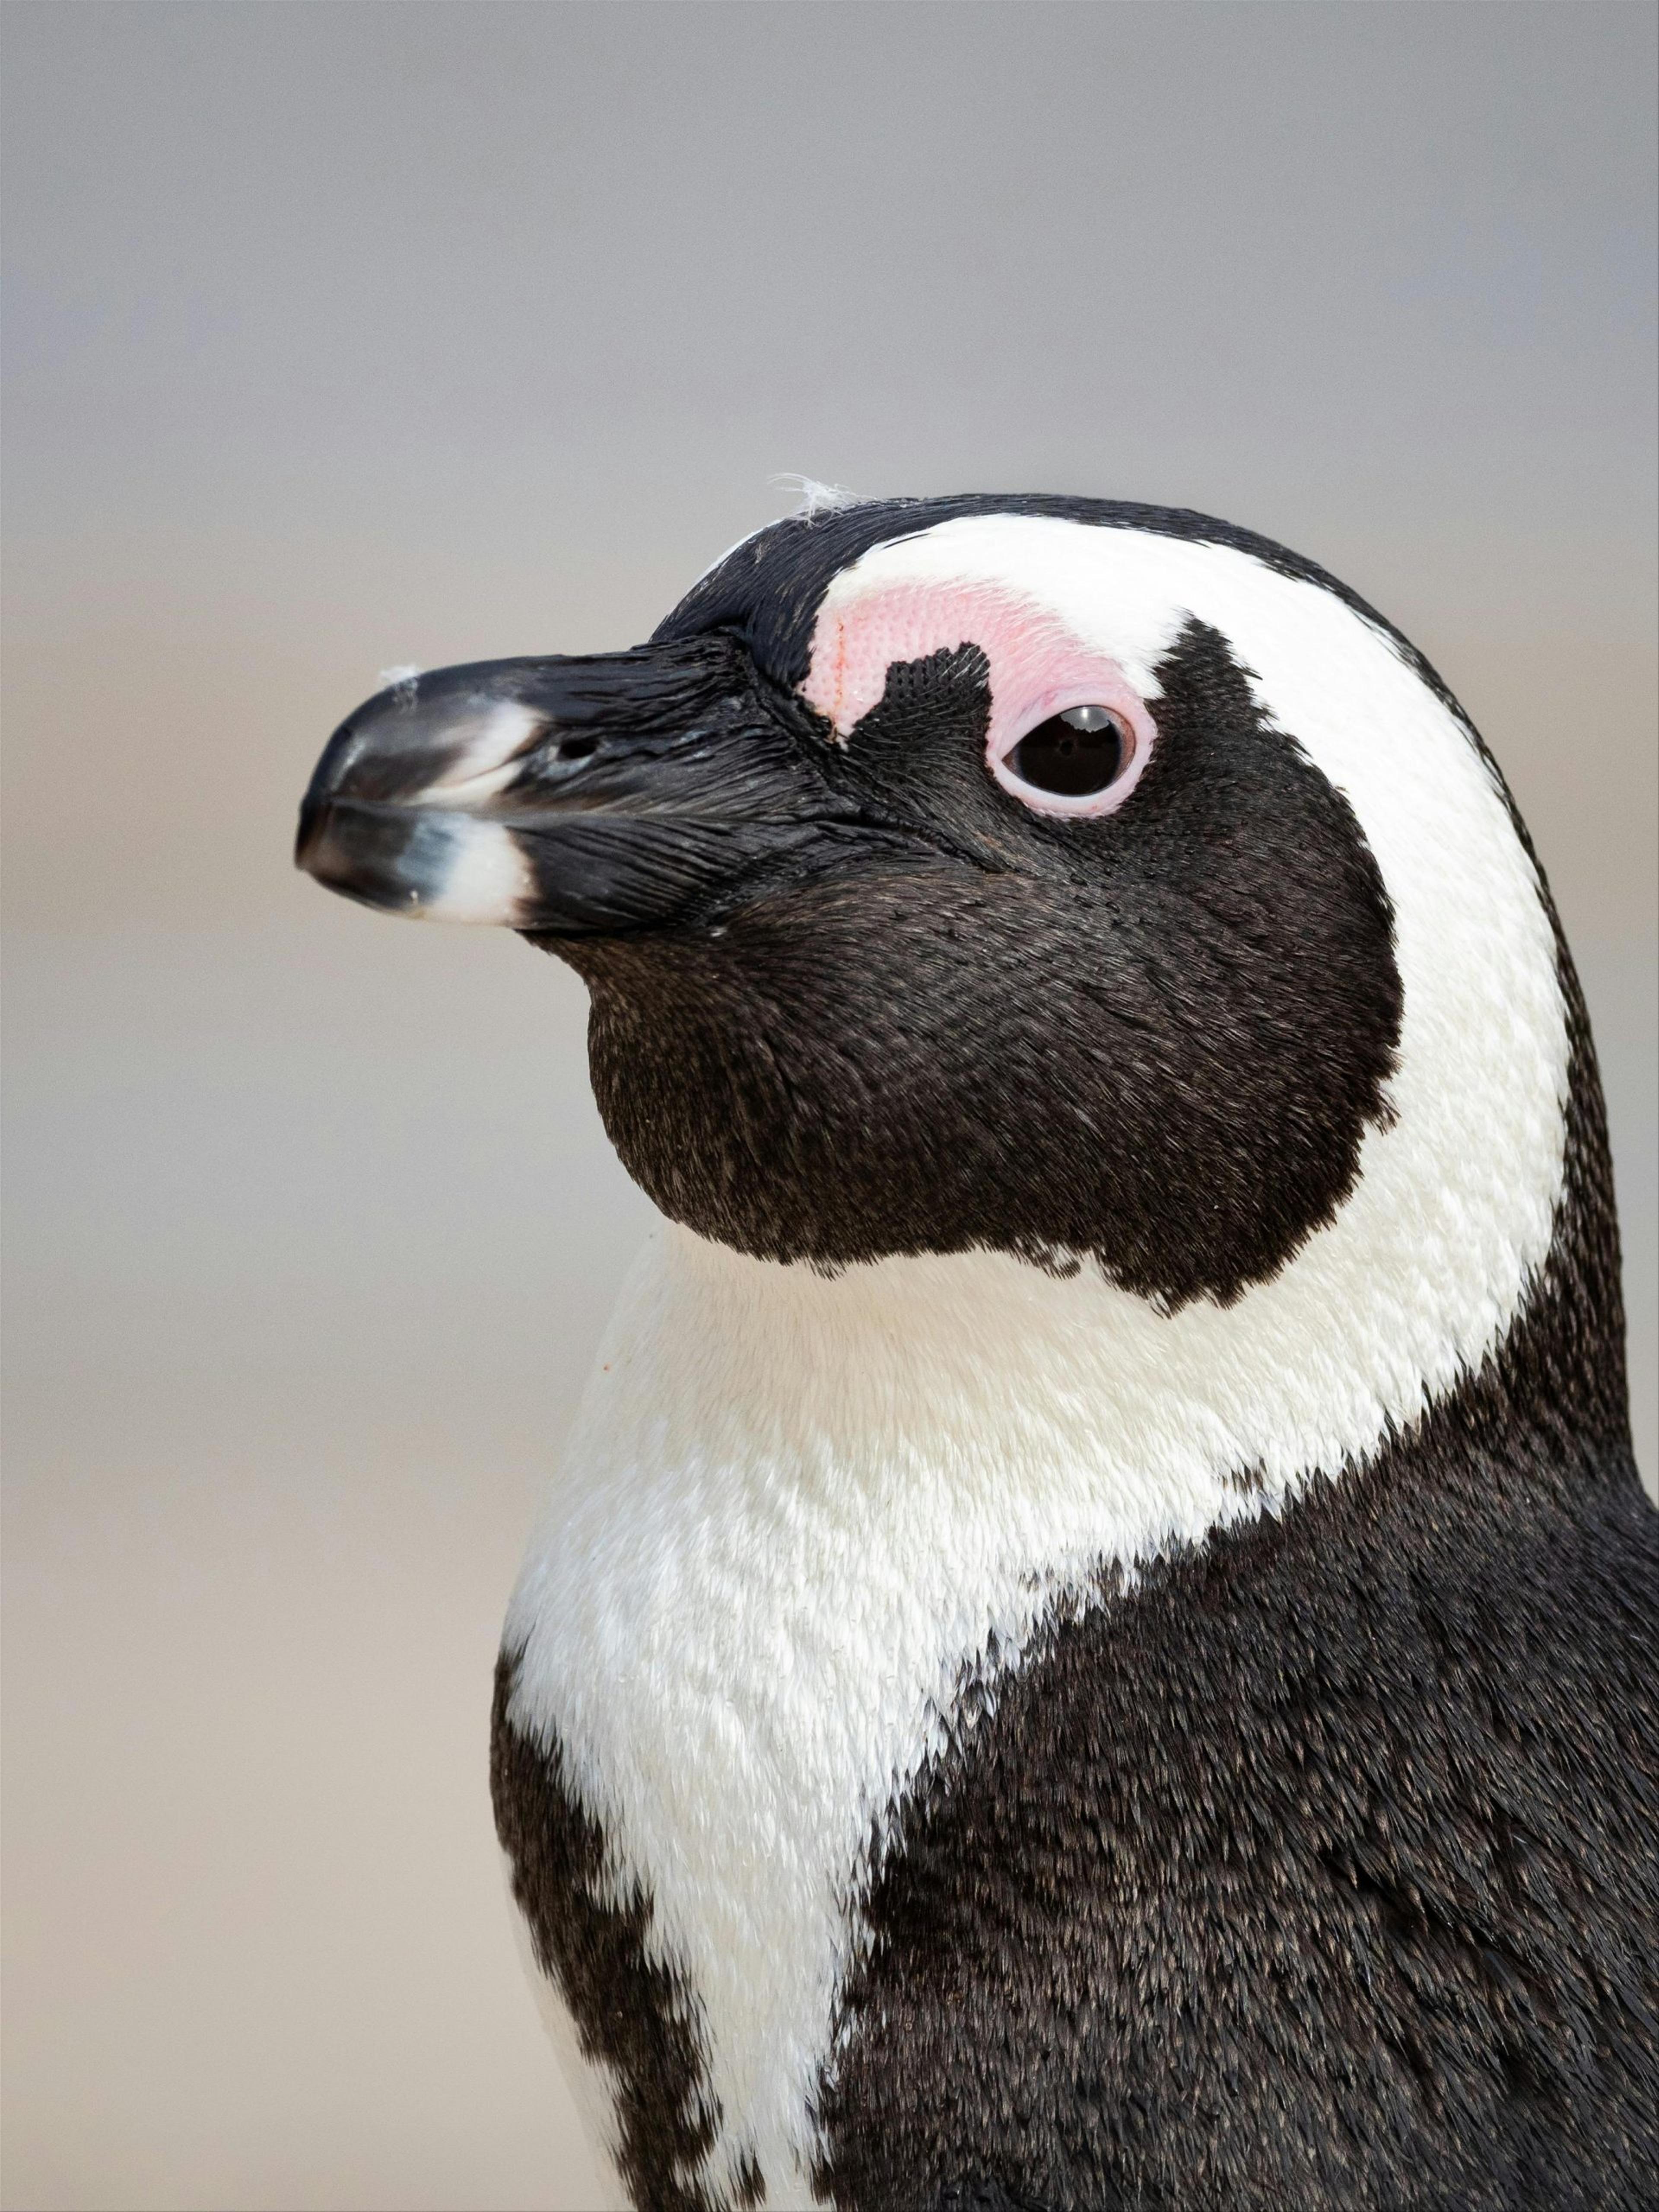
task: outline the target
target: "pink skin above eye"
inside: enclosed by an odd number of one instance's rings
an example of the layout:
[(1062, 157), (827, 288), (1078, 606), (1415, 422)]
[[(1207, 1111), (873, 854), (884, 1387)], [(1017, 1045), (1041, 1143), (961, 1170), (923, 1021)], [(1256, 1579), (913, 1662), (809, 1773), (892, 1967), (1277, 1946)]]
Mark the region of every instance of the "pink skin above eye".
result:
[[(990, 586), (895, 586), (819, 615), (801, 695), (830, 722), (843, 744), (884, 695), (889, 666), (972, 643), (984, 651), (989, 662), (992, 704), (986, 751), (987, 766), (1002, 787), (1034, 811), (1064, 817), (1099, 817), (1115, 811), (1129, 797), (1150, 760), (1158, 733), (1146, 704), (1113, 659), (1078, 640), (1044, 610)], [(1105, 707), (1118, 719), (1128, 739), (1129, 760), (1114, 782), (1100, 791), (1074, 797), (1041, 790), (1020, 781), (1007, 759), (1026, 734), (1055, 714), (1085, 705)]]

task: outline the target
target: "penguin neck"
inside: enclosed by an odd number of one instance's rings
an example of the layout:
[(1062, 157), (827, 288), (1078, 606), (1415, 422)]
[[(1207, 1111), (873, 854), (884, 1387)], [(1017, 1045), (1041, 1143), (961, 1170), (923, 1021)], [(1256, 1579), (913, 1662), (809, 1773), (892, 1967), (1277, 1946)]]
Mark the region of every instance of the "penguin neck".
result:
[[(756, 1260), (666, 1224), (651, 1238), (624, 1290), (514, 1599), (509, 1647), (550, 1608), (607, 1638), (603, 1593), (646, 1634), (671, 1587), (690, 1607), (683, 1632), (696, 1633), (696, 1607), (727, 1601), (782, 1618), (866, 1606), (878, 1583), (917, 1634), (918, 1697), (987, 1653), (1017, 1653), (1048, 1607), (1222, 1527), (1280, 1507), (1320, 1473), (1337, 1480), (1427, 1408), (1437, 1378), (1411, 1361), (1395, 1305), (1375, 1313), (1363, 1275), (1304, 1263), (1226, 1308), (1204, 1300), (1164, 1314), (1085, 1267), (1060, 1276), (997, 1251), (894, 1257), (837, 1272)], [(1453, 1387), (1462, 1347), (1443, 1338), (1433, 1346)]]
[[(1322, 1265), (1317, 1253), (1230, 1305), (1199, 1299), (1170, 1314), (1112, 1285), (1090, 1262), (1065, 1275), (997, 1251), (896, 1256), (836, 1271), (756, 1259), (665, 1222), (636, 1262), (602, 1351), (549, 1512), (564, 1537), (609, 1556), (608, 1516), (636, 1530), (683, 1501), (698, 1525), (766, 1526), (787, 1498), (833, 1511), (860, 1543), (954, 1551), (1018, 1582), (1089, 1579), (1111, 1564), (1126, 1570), (1224, 1524), (1279, 1507), (1320, 1474), (1337, 1480), (1419, 1417), (1498, 1344), (1523, 1299), (1522, 1282), (1484, 1345), (1438, 1327), (1428, 1274), (1407, 1285), (1420, 1309), (1401, 1314), (1401, 1287)], [(986, 1626), (1010, 1627), (993, 1604)]]
[(650, 1241), (625, 1291), (573, 1439), (571, 1462), (582, 1517), (600, 1534), (596, 1489), (636, 1488), (641, 1507), (660, 1486), (687, 1496), (707, 1521), (769, 1522), (783, 1498), (831, 1513), (863, 1542), (910, 1553), (972, 1528), (975, 1553), (992, 1543), (1018, 1578), (1093, 1568), (1103, 1557), (1127, 1565), (1281, 1496), (1318, 1467), (1320, 1437), (1274, 1417), (1275, 1376), (1228, 1349), (1250, 1321), (1206, 1302), (1164, 1316), (1085, 1267), (1063, 1276), (997, 1251), (895, 1257), (832, 1272), (752, 1258), (667, 1224)]
[(1376, 1134), (1350, 1205), (1273, 1279), (1226, 1305), (1203, 1298), (1167, 1313), (1109, 1283), (1091, 1262), (1063, 1275), (992, 1250), (893, 1257), (834, 1272), (754, 1258), (664, 1221), (635, 1264), (585, 1397), (562, 1476), (548, 1497), (509, 1620), (508, 1644), (520, 1644), (567, 1573), (595, 1590), (656, 1547), (659, 1566), (729, 1540), (744, 1558), (744, 1602), (761, 1605), (775, 1565), (783, 1582), (817, 1576), (826, 1603), (860, 1560), (889, 1559), (896, 1581), (948, 1636), (952, 1666), (1020, 1645), (1047, 1606), (1227, 1525), (1281, 1508), (1317, 1476), (1344, 1481), (1491, 1364), (1502, 1370), (1516, 1434), (1571, 1408), (1588, 1431), (1628, 1455), (1616, 1240), (1601, 1092), (1576, 975), (1558, 938), (1569, 1067), (1553, 1145), (1554, 1199), (1482, 1249), (1454, 1240), (1462, 1195), (1451, 1183), (1429, 1194), (1447, 1233), (1427, 1235), (1419, 1203), (1402, 1237), (1387, 1187), (1397, 1176), (1398, 1134)]

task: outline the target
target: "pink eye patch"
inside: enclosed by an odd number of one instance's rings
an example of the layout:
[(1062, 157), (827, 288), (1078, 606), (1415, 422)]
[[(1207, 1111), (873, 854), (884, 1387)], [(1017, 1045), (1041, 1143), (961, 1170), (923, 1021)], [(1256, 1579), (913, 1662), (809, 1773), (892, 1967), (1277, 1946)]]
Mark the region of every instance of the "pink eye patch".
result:
[(987, 768), (1006, 792), (1037, 812), (1073, 817), (1103, 816), (1123, 804), (1145, 771), (1156, 740), (1156, 727), (1146, 703), (1113, 659), (1078, 640), (1048, 611), (990, 586), (897, 585), (819, 614), (802, 695), (846, 741), (884, 693), (889, 667), (972, 643), (988, 657), (992, 704), (986, 749)]

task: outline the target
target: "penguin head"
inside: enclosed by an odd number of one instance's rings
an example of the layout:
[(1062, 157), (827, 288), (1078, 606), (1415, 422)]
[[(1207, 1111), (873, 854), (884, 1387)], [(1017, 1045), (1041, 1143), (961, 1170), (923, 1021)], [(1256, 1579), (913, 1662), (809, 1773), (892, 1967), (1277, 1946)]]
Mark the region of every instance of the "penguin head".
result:
[(832, 1270), (902, 1255), (989, 1249), (1061, 1274), (1086, 1268), (1158, 1311), (1234, 1304), (1343, 1229), (1338, 1273), (1387, 1300), (1402, 1272), (1441, 1279), (1410, 1367), (1469, 1358), (1547, 1252), (1561, 1172), (1570, 1044), (1548, 900), (1501, 780), (1448, 692), (1410, 646), (1334, 580), (1266, 541), (1197, 515), (1084, 500), (975, 497), (854, 506), (773, 525), (728, 554), (632, 652), (483, 663), (404, 679), (356, 711), (326, 748), (302, 808), (299, 861), (330, 887), (391, 912), (507, 925), (570, 962), (590, 986), (592, 1073), (605, 1121), (627, 1168), (667, 1216), (744, 1255)]

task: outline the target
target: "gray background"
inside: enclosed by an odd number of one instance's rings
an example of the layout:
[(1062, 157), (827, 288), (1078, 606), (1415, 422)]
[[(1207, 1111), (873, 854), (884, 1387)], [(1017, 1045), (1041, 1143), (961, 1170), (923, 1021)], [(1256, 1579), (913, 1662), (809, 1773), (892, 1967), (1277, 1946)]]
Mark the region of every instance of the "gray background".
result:
[(288, 868), (292, 808), (323, 738), (389, 665), (633, 642), (732, 539), (789, 503), (768, 478), (796, 469), (866, 491), (1054, 488), (1199, 504), (1324, 560), (1413, 634), (1463, 697), (1513, 779), (1583, 960), (1608, 1079), (1624, 1203), (1641, 1449), (1654, 1470), (1653, 22), (1647, 6), (12, 6), (6, 76), (9, 1426), (5, 1623), (5, 2198), (14, 2206), (580, 2206), (591, 2185), (511, 1950), (485, 1797), (485, 1713), (496, 1629), (524, 1530), (645, 1208), (609, 1154), (586, 1091), (579, 988), (510, 937), (409, 929), (333, 902)]

